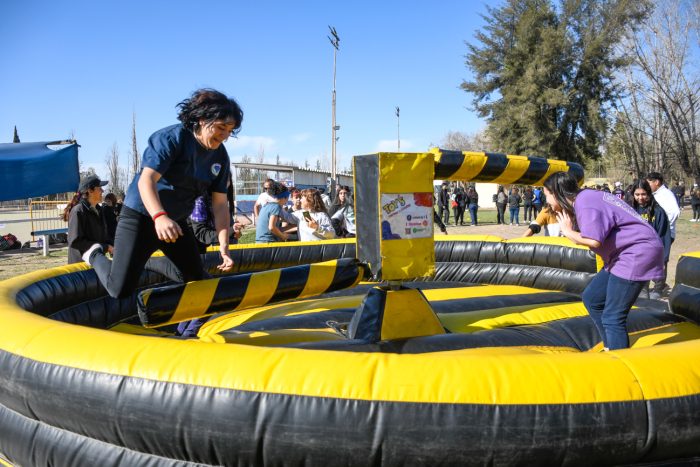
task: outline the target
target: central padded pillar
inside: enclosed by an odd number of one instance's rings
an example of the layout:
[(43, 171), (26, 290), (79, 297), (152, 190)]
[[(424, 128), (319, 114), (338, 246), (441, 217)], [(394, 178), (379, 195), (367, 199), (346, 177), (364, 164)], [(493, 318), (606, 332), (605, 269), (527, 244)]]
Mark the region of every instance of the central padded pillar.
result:
[(444, 328), (432, 309), (429, 303), (420, 290), (404, 288), (393, 290), (383, 287), (374, 287), (369, 292), (356, 312), (348, 326), (348, 338), (371, 342), (441, 334), (445, 333)]

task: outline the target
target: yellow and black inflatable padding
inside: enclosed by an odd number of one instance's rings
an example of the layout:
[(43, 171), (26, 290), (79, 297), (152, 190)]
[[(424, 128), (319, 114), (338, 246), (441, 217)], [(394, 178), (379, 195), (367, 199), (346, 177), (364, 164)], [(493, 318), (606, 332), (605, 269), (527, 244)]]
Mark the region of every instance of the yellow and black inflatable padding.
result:
[[(107, 318), (97, 326), (114, 326), (94, 276), (85, 266), (74, 265), (25, 275), (0, 283), (0, 454), (11, 463), (23, 465), (185, 465), (190, 462), (214, 465), (248, 464), (369, 465), (452, 464), (488, 463), (493, 464), (619, 464), (693, 458), (700, 455), (700, 347), (695, 324), (651, 310), (640, 310), (659, 322), (656, 328), (646, 327), (633, 336), (633, 349), (605, 353), (546, 345), (519, 345), (500, 347), (493, 337), (492, 345), (417, 353), (315, 350), (285, 346), (262, 346), (132, 335), (46, 318), (64, 311), (51, 306), (55, 302), (74, 310), (63, 317), (92, 319), (93, 306)], [(492, 240), (473, 240), (482, 246), (459, 245), (472, 241), (451, 239), (446, 243), (436, 242), (444, 263), (478, 254), (481, 247), (495, 282), (517, 278), (508, 274), (507, 254), (523, 263), (510, 266), (520, 270), (528, 254), (544, 274), (558, 260), (543, 247)], [(533, 314), (522, 311), (482, 316), (465, 327), (490, 326), (485, 332), (512, 332), (522, 327), (521, 336), (537, 334), (538, 324), (503, 326), (498, 323), (534, 320)], [(260, 264), (280, 253), (283, 262), (297, 255), (300, 262), (319, 260), (332, 245), (271, 247), (260, 254)], [(448, 284), (483, 291), (481, 295), (457, 299), (487, 299), (489, 293), (508, 295), (496, 286), (452, 283), (422, 290), (440, 318), (437, 301), (451, 302), (451, 297), (436, 298)], [(269, 305), (268, 312), (279, 307), (315, 307), (314, 299)], [(85, 305), (61, 296), (72, 288), (83, 291)], [(559, 337), (573, 333), (575, 343), (586, 343), (574, 334), (584, 327), (570, 326), (559, 329)], [(400, 349), (409, 347), (413, 339), (378, 342)], [(454, 339), (460, 332), (414, 338), (420, 340)], [(593, 256), (583, 256), (579, 266), (595, 270), (596, 262)], [(585, 277), (571, 276), (560, 281), (573, 287)], [(254, 249), (239, 248), (235, 255), (257, 257)], [(261, 312), (255, 309), (235, 312), (252, 318)], [(41, 313), (18, 303), (33, 303)], [(410, 285), (430, 287), (426, 281)], [(575, 316), (583, 325), (586, 315)], [(459, 312), (455, 302), (448, 309)]]
[(676, 267), (675, 283), (669, 301), (671, 312), (684, 316), (693, 321), (700, 324), (700, 307), (697, 305), (700, 304), (700, 252), (682, 254)]
[(516, 184), (540, 186), (554, 172), (570, 172), (578, 181), (580, 185), (583, 181), (584, 175), (583, 167), (576, 163), (530, 156), (510, 155), (495, 153), (447, 150), (436, 148), (430, 150), (436, 155), (435, 172), (435, 178), (439, 180), (462, 180), (503, 184)]
[(138, 294), (138, 310), (141, 323), (146, 327), (156, 327), (207, 316), (226, 310), (238, 310), (287, 300), (304, 298), (354, 286), (369, 275), (369, 268), (354, 258), (342, 259), (270, 270), (262, 272), (236, 275), (148, 289)]
[(353, 318), (348, 325), (347, 332), (349, 338), (370, 342), (375, 342), (423, 336), (445, 334), (444, 328), (425, 297), (420, 290), (403, 287), (393, 290), (386, 287), (372, 287), (365, 296), (360, 307), (353, 313)]
[[(482, 347), (506, 347), (525, 346), (538, 347), (552, 351), (600, 351), (601, 340), (578, 296), (570, 293), (541, 290), (518, 286), (480, 286), (455, 284), (449, 287), (439, 281), (406, 284), (425, 297), (429, 309), (416, 311), (417, 305), (406, 306), (394, 301), (394, 311), (384, 305), (384, 296), (376, 293), (379, 289), (369, 284), (299, 303), (297, 307), (282, 304), (239, 312), (224, 313), (205, 325), (200, 332), (200, 339), (210, 342), (243, 343), (250, 345), (271, 345), (310, 349), (338, 350), (360, 352), (419, 353), (461, 350)], [(634, 346), (700, 337), (700, 333), (689, 330), (678, 331), (677, 327), (687, 325), (684, 318), (664, 312), (647, 301), (635, 308), (628, 321), (628, 331)], [(405, 327), (404, 336), (391, 334), (401, 318), (421, 320), (429, 326), (414, 324)], [(435, 316), (439, 325), (432, 326)], [(387, 320), (386, 309), (390, 310)]]

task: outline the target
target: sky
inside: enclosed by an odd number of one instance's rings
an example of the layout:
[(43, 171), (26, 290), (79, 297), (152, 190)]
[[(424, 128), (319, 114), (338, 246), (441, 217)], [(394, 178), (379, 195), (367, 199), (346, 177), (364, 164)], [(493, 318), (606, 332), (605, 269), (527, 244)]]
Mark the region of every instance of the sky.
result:
[(487, 2), (451, 0), (430, 2), (392, 1), (215, 1), (48, 1), (26, 0), (0, 4), (0, 142), (11, 142), (15, 125), (22, 142), (59, 140), (73, 136), (79, 141), (82, 168), (93, 167), (103, 177), (107, 174), (105, 159), (116, 142), (122, 165), (126, 168), (131, 144), (132, 118), (135, 114), (138, 149), (142, 153), (152, 132), (177, 122), (176, 104), (201, 87), (212, 87), (236, 99), (245, 112), (242, 129), (237, 139), (232, 138), (225, 144), (233, 163), (246, 154), (255, 160), (262, 152), (265, 163), (288, 162), (331, 165), (331, 110), (333, 79), (333, 48), (327, 37), (329, 24), (336, 28), (341, 41), (337, 59), (337, 170), (349, 168), (352, 155), (397, 150), (397, 120), (394, 107), (400, 107), (401, 151), (420, 152), (440, 143), (448, 131), (477, 132), (486, 126), (470, 109), (471, 97), (458, 86), (470, 76), (464, 64), (465, 41), (473, 41), (474, 33), (482, 27)]

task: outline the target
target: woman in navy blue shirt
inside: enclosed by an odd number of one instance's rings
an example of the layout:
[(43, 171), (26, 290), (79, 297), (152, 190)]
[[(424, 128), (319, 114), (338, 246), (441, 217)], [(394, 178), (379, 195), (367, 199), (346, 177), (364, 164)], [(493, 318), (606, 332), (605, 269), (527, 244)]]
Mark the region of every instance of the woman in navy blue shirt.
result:
[(242, 124), (243, 112), (236, 101), (215, 90), (200, 89), (178, 104), (180, 124), (163, 128), (152, 135), (143, 155), (141, 172), (136, 176), (128, 188), (115, 236), (113, 262), (106, 258), (99, 244), (95, 244), (83, 255), (83, 259), (94, 267), (99, 279), (112, 297), (125, 297), (134, 291), (145, 265), (152, 253), (159, 249), (178, 267), (184, 281), (200, 280), (205, 276), (195, 239), (186, 222), (194, 206), (195, 199), (209, 189), (212, 193), (212, 209), (218, 234), (222, 263), (217, 267), (224, 272), (230, 270), (234, 264), (228, 253), (228, 237), (229, 217), (226, 194), (231, 163), (223, 143), (238, 132)]

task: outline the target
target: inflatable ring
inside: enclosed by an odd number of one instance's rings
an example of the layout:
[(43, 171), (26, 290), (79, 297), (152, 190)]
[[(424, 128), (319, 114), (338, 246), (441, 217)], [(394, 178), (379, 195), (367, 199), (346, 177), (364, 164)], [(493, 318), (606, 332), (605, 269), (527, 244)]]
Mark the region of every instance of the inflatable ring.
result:
[[(0, 283), (0, 460), (21, 465), (185, 465), (190, 462), (218, 465), (253, 464), (331, 465), (482, 464), (616, 464), (692, 458), (700, 453), (700, 327), (684, 317), (665, 312), (661, 302), (640, 301), (630, 315), (631, 349), (601, 353), (596, 331), (576, 297), (600, 265), (593, 254), (562, 239), (519, 239), (504, 241), (496, 237), (441, 237), (436, 243), (437, 274), (429, 281), (410, 284), (410, 300), (431, 305), (442, 322), (438, 329), (428, 319), (404, 336), (396, 324), (397, 310), (413, 313), (401, 300), (375, 308), (349, 290), (337, 290), (317, 298), (281, 302), (217, 315), (202, 328), (199, 339), (177, 339), (167, 332), (142, 328), (135, 320), (137, 296), (117, 301), (106, 297), (92, 270), (81, 264), (32, 273)], [(354, 257), (354, 243), (343, 240), (275, 246), (238, 246), (231, 249), (239, 274)], [(687, 255), (682, 262), (698, 278), (700, 259)], [(159, 280), (145, 273), (142, 282), (145, 291)], [(281, 290), (286, 287), (281, 275), (266, 287)], [(258, 295), (261, 289), (253, 285), (242, 294)], [(697, 300), (685, 313), (697, 312)]]

